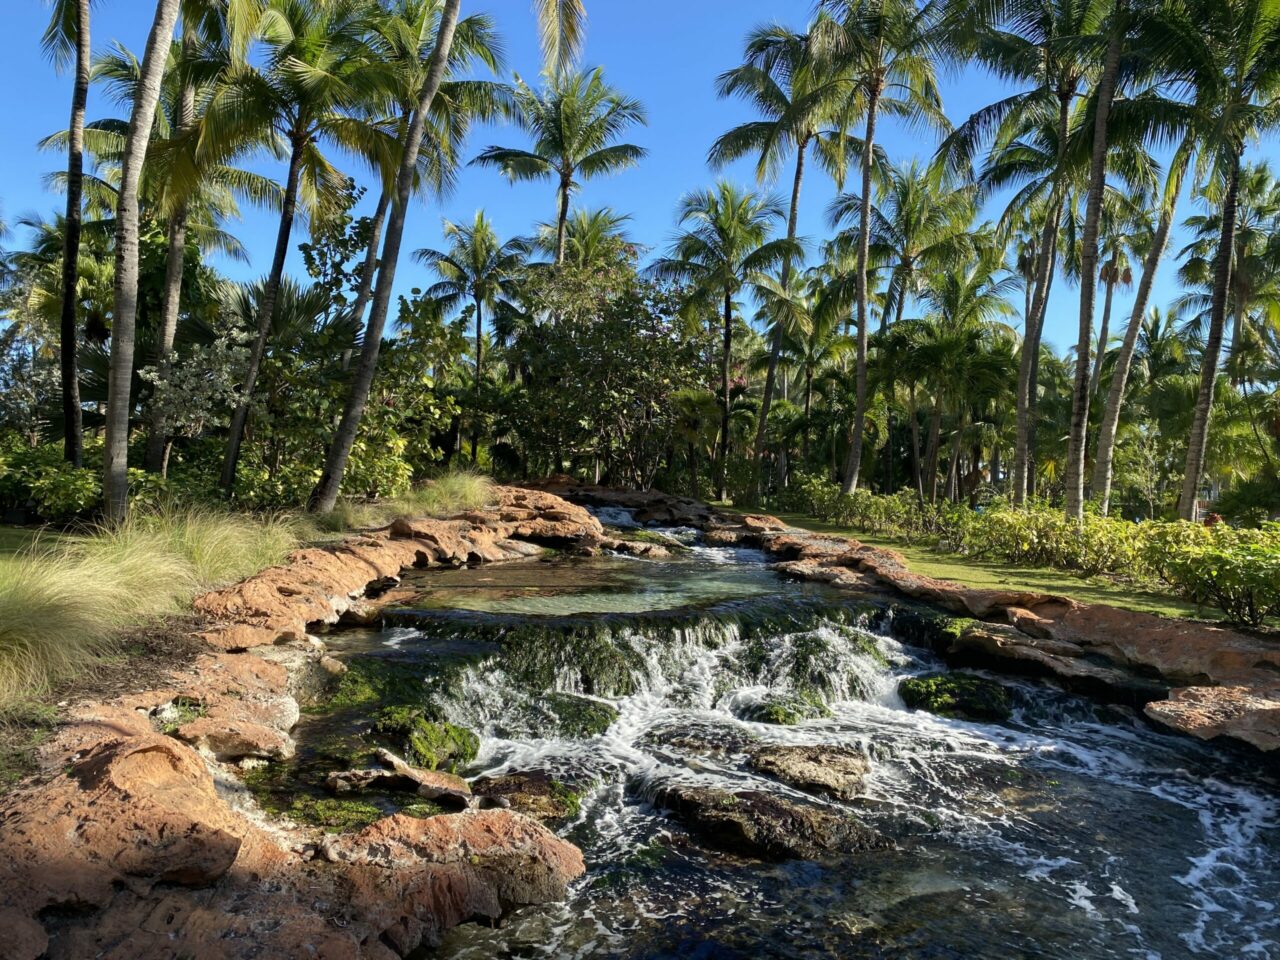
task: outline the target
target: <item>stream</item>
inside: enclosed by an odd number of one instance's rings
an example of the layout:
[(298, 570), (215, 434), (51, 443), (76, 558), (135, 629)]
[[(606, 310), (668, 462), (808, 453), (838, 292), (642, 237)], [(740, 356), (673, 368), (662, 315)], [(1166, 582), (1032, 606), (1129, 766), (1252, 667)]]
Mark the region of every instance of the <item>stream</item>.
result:
[[(538, 771), (573, 787), (582, 800), (554, 829), (581, 848), (589, 868), (563, 903), (520, 911), (499, 929), (459, 926), (431, 956), (452, 958), (535, 957), (726, 958), (742, 957), (1003, 958), (1280, 958), (1280, 785), (1254, 759), (1155, 731), (1130, 709), (1093, 704), (1045, 682), (1000, 678), (1015, 703), (1010, 721), (981, 723), (907, 709), (897, 691), (902, 678), (947, 669), (933, 654), (895, 637), (894, 618), (846, 593), (782, 579), (752, 550), (699, 547), (691, 531), (666, 531), (688, 545), (671, 560), (561, 557), (412, 575), (404, 583), (424, 589), (417, 600), (389, 610), (383, 628), (337, 630), (325, 639), (337, 657), (386, 657), (422, 673), (424, 698), (447, 720), (480, 734), (479, 753), (463, 772), (469, 777)], [(850, 814), (892, 843), (820, 859), (761, 861), (715, 849), (653, 801), (670, 784), (761, 792)], [(748, 750), (761, 744), (833, 745), (856, 749), (870, 761), (855, 797), (843, 801), (811, 796), (755, 771), (746, 762)], [(566, 734), (546, 707), (548, 689), (617, 710), (604, 733)], [(794, 725), (759, 722), (771, 703), (787, 703), (803, 715)], [(307, 719), (296, 733), (303, 748), (333, 720)]]

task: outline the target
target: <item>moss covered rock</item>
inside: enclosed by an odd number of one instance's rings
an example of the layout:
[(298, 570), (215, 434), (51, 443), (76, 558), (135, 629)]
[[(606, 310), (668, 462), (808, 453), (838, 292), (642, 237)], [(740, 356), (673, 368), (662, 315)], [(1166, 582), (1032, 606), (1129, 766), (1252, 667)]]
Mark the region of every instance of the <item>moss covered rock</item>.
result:
[(831, 710), (816, 692), (802, 692), (797, 694), (770, 696), (746, 707), (739, 712), (742, 719), (753, 722), (781, 725), (794, 725), (806, 720), (826, 718), (832, 715)]
[(387, 742), (413, 766), (429, 770), (445, 769), (452, 772), (474, 759), (479, 748), (479, 739), (471, 730), (449, 723), (434, 721), (426, 717), (421, 709), (399, 706), (385, 709), (378, 716), (373, 727), (374, 736)]
[(483, 777), (472, 781), (471, 788), (475, 796), (505, 800), (514, 811), (545, 821), (555, 821), (576, 817), (580, 811), (582, 799), (590, 792), (594, 784), (574, 785), (557, 779), (545, 771), (510, 772), (496, 777)]
[(585, 738), (603, 734), (618, 717), (618, 710), (609, 704), (588, 698), (566, 693), (550, 693), (541, 698), (540, 706), (556, 724), (558, 733), (564, 737)]
[(1012, 699), (1007, 689), (997, 682), (970, 674), (943, 672), (904, 679), (898, 686), (898, 693), (908, 707), (925, 710), (942, 716), (986, 720), (1007, 720), (1012, 714)]

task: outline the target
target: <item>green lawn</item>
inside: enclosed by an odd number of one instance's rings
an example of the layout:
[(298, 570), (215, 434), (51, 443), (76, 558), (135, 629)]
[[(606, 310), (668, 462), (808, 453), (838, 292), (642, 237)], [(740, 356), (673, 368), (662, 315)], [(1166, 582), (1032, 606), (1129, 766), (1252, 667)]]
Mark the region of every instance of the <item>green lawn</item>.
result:
[(27, 546), (38, 537), (43, 540), (51, 538), (54, 534), (40, 528), (5, 526), (0, 526), (0, 555), (15, 553)]
[[(995, 561), (944, 553), (919, 544), (909, 544), (893, 538), (865, 535), (852, 528), (845, 528), (797, 514), (778, 514), (779, 518), (790, 525), (815, 532), (832, 533), (850, 537), (872, 546), (888, 548), (901, 553), (912, 570), (926, 576), (949, 580), (980, 588), (1018, 589), (1065, 595), (1080, 602), (1103, 604), (1125, 609), (1171, 617), (1186, 617), (1212, 620), (1221, 618), (1221, 612), (1208, 608), (1198, 611), (1195, 606), (1170, 596), (1142, 591), (1132, 586), (1101, 577), (1084, 577), (1062, 570), (1016, 566)], [(724, 506), (728, 512), (747, 512)]]

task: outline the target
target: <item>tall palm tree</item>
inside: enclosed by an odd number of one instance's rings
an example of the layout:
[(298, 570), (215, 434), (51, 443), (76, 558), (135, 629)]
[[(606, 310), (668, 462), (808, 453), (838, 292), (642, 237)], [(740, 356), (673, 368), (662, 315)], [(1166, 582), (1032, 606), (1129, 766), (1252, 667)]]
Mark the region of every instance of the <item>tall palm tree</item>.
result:
[(64, 69), (74, 55), (74, 79), (67, 151), (66, 207), (62, 264), (60, 323), (60, 365), (64, 435), (64, 459), (76, 467), (81, 466), (83, 445), (77, 357), (78, 333), (77, 272), (82, 219), (84, 128), (91, 62), (90, 25), (90, 0), (56, 0), (43, 40), (44, 49), (58, 69)]
[(1127, 203), (1123, 210), (1105, 198), (1099, 232), (1099, 279), (1104, 291), (1103, 309), (1097, 339), (1097, 345), (1089, 390), (1096, 395), (1100, 387), (1103, 362), (1110, 342), (1110, 325), (1116, 288), (1131, 286), (1133, 278), (1131, 254), (1151, 243), (1151, 225), (1141, 209), (1133, 209)]
[(104, 458), (103, 494), (105, 514), (110, 520), (117, 521), (125, 517), (128, 507), (127, 462), (136, 313), (138, 297), (139, 253), (139, 192), (168, 53), (178, 15), (179, 0), (158, 0), (145, 51), (122, 161), (116, 220), (116, 268)]
[(1066, 479), (1066, 513), (1069, 518), (1082, 522), (1085, 498), (1085, 455), (1091, 393), (1091, 368), (1089, 357), (1093, 339), (1093, 324), (1098, 271), (1098, 237), (1107, 169), (1108, 124), (1120, 72), (1120, 63), (1130, 28), (1130, 10), (1125, 0), (1114, 0), (1106, 19), (1097, 25), (1085, 22), (1084, 30), (1106, 37), (1106, 44), (1097, 81), (1092, 92), (1093, 128), (1080, 262), (1080, 298), (1076, 366), (1069, 433)]
[[(791, 245), (797, 242), (798, 211), (809, 151), (842, 187), (852, 144), (847, 134), (857, 107), (856, 89), (848, 71), (842, 71), (825, 50), (822, 38), (835, 28), (832, 19), (822, 12), (803, 35), (776, 24), (755, 30), (747, 38), (743, 63), (722, 74), (716, 82), (720, 97), (740, 97), (750, 102), (763, 117), (740, 125), (722, 135), (712, 146), (707, 159), (716, 169), (745, 156), (755, 155), (757, 180), (762, 183), (773, 178), (793, 152), (794, 160), (786, 238)], [(782, 328), (777, 328), (771, 346), (752, 454), (757, 463), (761, 461), (782, 343)], [(780, 287), (788, 289), (796, 259), (788, 256), (781, 265)]]
[(1220, 118), (1202, 144), (1202, 155), (1213, 168), (1213, 178), (1221, 192), (1220, 217), (1221, 229), (1215, 258), (1208, 328), (1201, 362), (1200, 383), (1187, 448), (1185, 472), (1178, 509), (1182, 519), (1195, 518), (1198, 492), (1203, 473), (1227, 307), (1242, 158), (1247, 143), (1280, 120), (1280, 0), (1194, 0), (1160, 9), (1160, 18), (1170, 40), (1161, 52), (1164, 69), (1187, 88), (1201, 111)]
[(483, 322), (486, 310), (492, 312), (499, 296), (511, 289), (522, 270), (531, 245), (526, 238), (515, 238), (504, 243), (500, 241), (491, 223), (481, 209), (469, 225), (445, 221), (443, 233), (450, 246), (448, 250), (420, 249), (412, 254), (416, 260), (432, 268), (441, 279), (426, 291), (426, 295), (438, 301), (445, 310), (452, 310), (464, 303), (471, 305), (475, 313), (475, 366), (473, 427), (471, 441), (471, 458), (476, 463), (483, 373)]
[(234, 63), (206, 106), (200, 133), (200, 149), (217, 156), (240, 152), (271, 137), (288, 150), (288, 165), (274, 253), (261, 305), (262, 314), (230, 428), (221, 482), (227, 496), (233, 492), (241, 444), (270, 329), (276, 289), (280, 283), (300, 200), (317, 217), (332, 215), (331, 200), (340, 195), (343, 177), (321, 151), (321, 143), (334, 144), (387, 170), (394, 165), (396, 138), (358, 115), (362, 108), (385, 99), (394, 86), (394, 71), (368, 44), (371, 9), (363, 0), (337, 0), (319, 5), (299, 0), (270, 0), (256, 27), (266, 47), (266, 62), (261, 66), (248, 62)]
[(980, 144), (991, 139), (1007, 156), (1029, 148), (1042, 155), (1046, 189), (1023, 194), (1019, 200), (1035, 199), (1043, 214), (1029, 313), (1024, 319), (1024, 346), (1021, 352), (1016, 400), (1017, 437), (1014, 457), (1013, 500), (1021, 504), (1028, 492), (1030, 447), (1034, 412), (1033, 372), (1039, 348), (1063, 208), (1067, 198), (1071, 165), (1068, 158), (1072, 108), (1089, 66), (1079, 55), (1079, 37), (1090, 35), (1108, 0), (950, 0), (946, 20), (951, 25), (956, 48), (1004, 79), (1026, 88), (976, 112), (945, 141), (939, 153), (962, 171), (967, 171)]
[(557, 207), (555, 263), (563, 263), (565, 256), (565, 236), (571, 197), (585, 179), (616, 173), (634, 166), (647, 154), (640, 146), (616, 142), (631, 125), (646, 123), (644, 108), (638, 100), (625, 96), (604, 81), (602, 67), (592, 71), (551, 75), (543, 92), (534, 91), (517, 76), (514, 100), (516, 122), (533, 137), (531, 150), (489, 146), (472, 161), (475, 165), (497, 167), (510, 181), (552, 179), (556, 184)]
[(857, 396), (853, 422), (853, 437), (844, 471), (842, 490), (848, 493), (856, 489), (860, 473), (863, 431), (866, 414), (868, 311), (867, 273), (871, 228), (872, 183), (876, 126), (881, 115), (896, 117), (913, 126), (924, 125), (948, 131), (934, 69), (944, 41), (942, 3), (937, 0), (824, 0), (823, 6), (836, 12), (842, 28), (836, 35), (833, 55), (853, 73), (865, 115), (865, 131), (861, 146), (861, 207), (859, 213), (856, 276)]
[[(445, 76), (458, 23), (460, 0), (444, 0), (415, 109), (402, 138), (402, 149), (391, 211), (388, 220), (367, 327), (362, 340), (361, 356), (342, 418), (328, 451), (320, 480), (307, 501), (310, 510), (329, 513), (336, 504), (350, 451), (355, 439), (376, 371), (382, 336), (390, 304), (408, 207), (428, 115)], [(545, 58), (557, 72), (575, 58), (581, 45), (585, 13), (580, 0), (534, 0)]]
[(677, 223), (685, 228), (673, 241), (669, 257), (658, 261), (653, 268), (656, 274), (692, 282), (692, 295), (701, 300), (717, 302), (724, 306), (721, 364), (721, 426), (716, 471), (718, 498), (726, 501), (728, 494), (726, 479), (730, 440), (730, 373), (733, 344), (734, 301), (750, 277), (772, 270), (794, 253), (795, 241), (770, 239), (776, 227), (783, 223), (786, 213), (780, 199), (743, 190), (724, 180), (713, 188), (687, 194), (678, 206)]

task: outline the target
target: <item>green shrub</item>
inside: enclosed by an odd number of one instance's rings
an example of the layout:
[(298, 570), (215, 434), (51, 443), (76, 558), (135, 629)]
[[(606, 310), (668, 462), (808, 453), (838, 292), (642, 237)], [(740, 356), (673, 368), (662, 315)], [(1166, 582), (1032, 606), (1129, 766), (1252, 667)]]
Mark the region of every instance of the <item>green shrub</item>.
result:
[(1198, 604), (1212, 604), (1222, 610), (1232, 621), (1258, 628), (1268, 617), (1280, 615), (1280, 524), (1265, 523), (1258, 529), (1237, 529), (1221, 524), (1207, 529), (1208, 536), (1180, 541), (1165, 557), (1164, 566), (1170, 581), (1185, 596)]

